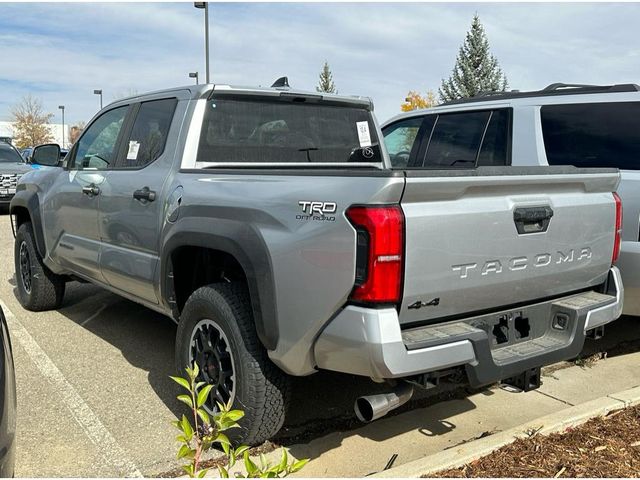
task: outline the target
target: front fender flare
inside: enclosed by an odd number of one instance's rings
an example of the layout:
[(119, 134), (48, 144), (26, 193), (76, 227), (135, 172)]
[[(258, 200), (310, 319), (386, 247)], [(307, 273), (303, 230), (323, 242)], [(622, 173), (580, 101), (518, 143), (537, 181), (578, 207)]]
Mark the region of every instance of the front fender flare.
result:
[(28, 212), (33, 229), (37, 248), (40, 255), (44, 258), (46, 255), (46, 248), (42, 224), (39, 199), (36, 192), (24, 189), (22, 189), (17, 191), (15, 195), (11, 201), (9, 211), (12, 216), (19, 208), (25, 208)]

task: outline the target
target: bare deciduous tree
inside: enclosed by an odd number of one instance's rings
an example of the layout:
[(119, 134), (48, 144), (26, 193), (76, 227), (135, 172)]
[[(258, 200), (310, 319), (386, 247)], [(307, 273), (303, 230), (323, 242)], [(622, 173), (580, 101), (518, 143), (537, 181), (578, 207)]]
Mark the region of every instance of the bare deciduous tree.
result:
[(13, 123), (14, 142), (17, 148), (25, 148), (51, 142), (53, 141), (53, 137), (48, 125), (54, 115), (51, 113), (45, 113), (41, 101), (30, 94), (22, 98), (22, 100), (12, 108), (11, 112)]

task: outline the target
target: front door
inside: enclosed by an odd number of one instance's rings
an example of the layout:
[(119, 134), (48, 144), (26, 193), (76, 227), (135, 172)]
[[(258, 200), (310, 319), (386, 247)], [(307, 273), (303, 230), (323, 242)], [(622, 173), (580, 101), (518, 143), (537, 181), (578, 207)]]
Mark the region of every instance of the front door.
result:
[(99, 267), (100, 241), (98, 222), (98, 211), (105, 180), (105, 173), (113, 164), (116, 158), (121, 131), (129, 106), (122, 106), (108, 111), (96, 118), (85, 131), (70, 153), (67, 162), (67, 170), (60, 173), (52, 186), (46, 189), (50, 192), (43, 201), (43, 212), (49, 245), (53, 245), (50, 255), (54, 261), (73, 272), (90, 279), (104, 281)]

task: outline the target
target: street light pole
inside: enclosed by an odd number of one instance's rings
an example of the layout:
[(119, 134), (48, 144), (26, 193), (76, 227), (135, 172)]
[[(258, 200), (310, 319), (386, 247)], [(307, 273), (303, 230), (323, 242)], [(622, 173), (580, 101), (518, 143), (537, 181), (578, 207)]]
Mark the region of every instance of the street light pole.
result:
[(198, 72), (190, 72), (189, 74), (189, 78), (195, 78), (196, 85), (200, 84), (199, 83), (199, 77)]
[(65, 120), (64, 118), (65, 106), (60, 104), (58, 108), (62, 111), (62, 148), (66, 147), (65, 146)]
[(204, 9), (205, 25), (205, 49), (206, 83), (209, 84), (210, 82), (209, 51), (209, 27), (208, 6), (208, 2), (194, 2), (195, 8)]
[(92, 92), (95, 94), (100, 96), (100, 110), (102, 110), (103, 106), (103, 100), (102, 93), (102, 89), (96, 89)]
[(208, 2), (205, 2), (205, 45), (206, 67), (206, 83), (209, 84), (210, 82), (209, 49), (209, 27), (208, 6)]

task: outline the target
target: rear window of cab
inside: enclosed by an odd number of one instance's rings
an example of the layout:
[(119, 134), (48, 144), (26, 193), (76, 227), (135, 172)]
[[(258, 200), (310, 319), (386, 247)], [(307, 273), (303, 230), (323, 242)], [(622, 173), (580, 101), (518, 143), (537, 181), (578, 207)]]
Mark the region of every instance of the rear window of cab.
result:
[(291, 99), (262, 99), (226, 98), (222, 96), (207, 101), (199, 143), (197, 162), (207, 162), (241, 164), (258, 164), (283, 163), (287, 164), (382, 163), (382, 156), (374, 122), (368, 109), (349, 105), (326, 104), (320, 101), (312, 102), (297, 102)]

